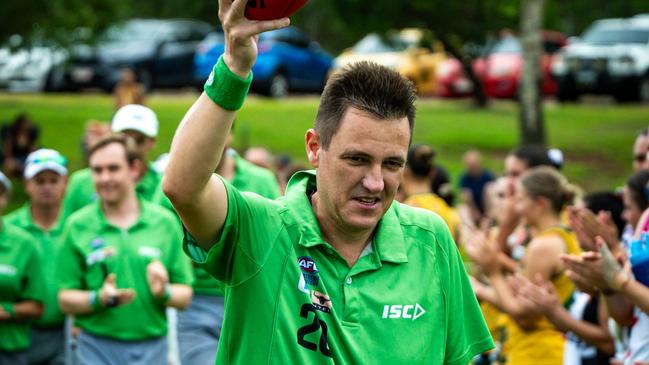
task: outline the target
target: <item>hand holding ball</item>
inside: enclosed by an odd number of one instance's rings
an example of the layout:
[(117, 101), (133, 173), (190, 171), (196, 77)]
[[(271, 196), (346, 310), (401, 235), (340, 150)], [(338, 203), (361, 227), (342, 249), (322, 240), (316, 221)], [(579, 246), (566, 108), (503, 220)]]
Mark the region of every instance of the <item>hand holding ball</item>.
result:
[(305, 5), (308, 0), (249, 0), (246, 6), (245, 15), (248, 20), (273, 20), (291, 16), (293, 14), (303, 6)]

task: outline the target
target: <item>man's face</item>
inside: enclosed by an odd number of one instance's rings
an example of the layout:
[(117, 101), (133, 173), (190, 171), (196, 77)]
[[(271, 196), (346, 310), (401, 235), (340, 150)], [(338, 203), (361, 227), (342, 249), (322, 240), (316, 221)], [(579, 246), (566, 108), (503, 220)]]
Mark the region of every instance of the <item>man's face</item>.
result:
[(136, 144), (138, 153), (142, 158), (146, 159), (149, 153), (155, 146), (155, 139), (148, 137), (140, 132), (132, 130), (126, 130), (122, 132), (132, 138)]
[(65, 194), (67, 183), (67, 177), (59, 174), (53, 171), (45, 170), (36, 175), (31, 179), (25, 181), (25, 188), (27, 193), (31, 200), (33, 206), (55, 206), (60, 204)]
[(101, 201), (111, 205), (118, 204), (126, 198), (131, 190), (133, 190), (138, 177), (138, 171), (136, 163), (129, 165), (127, 159), (126, 151), (123, 145), (119, 143), (111, 143), (99, 149), (92, 154), (90, 158), (89, 163), (95, 188)]
[(315, 132), (310, 130), (307, 134), (307, 150), (310, 162), (317, 168), (317, 205), (323, 208), (324, 218), (328, 220), (340, 230), (356, 232), (373, 229), (392, 203), (402, 178), (410, 139), (410, 132), (407, 118), (395, 120), (377, 120), (368, 114), (350, 107), (344, 114), (338, 130), (332, 138), (328, 150), (323, 149)]
[(649, 151), (649, 137), (647, 136), (641, 135), (636, 138), (633, 149), (633, 166), (634, 172), (636, 172), (649, 169), (649, 161), (647, 158), (647, 154)]

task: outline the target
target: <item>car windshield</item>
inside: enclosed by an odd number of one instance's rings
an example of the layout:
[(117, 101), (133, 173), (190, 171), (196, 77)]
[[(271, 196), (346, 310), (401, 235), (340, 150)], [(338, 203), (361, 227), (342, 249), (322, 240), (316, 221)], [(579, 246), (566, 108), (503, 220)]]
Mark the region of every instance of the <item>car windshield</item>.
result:
[(154, 21), (131, 21), (119, 26), (114, 26), (107, 29), (101, 39), (103, 42), (110, 43), (133, 42), (145, 42), (158, 40), (171, 32), (170, 27), (165, 23)]
[(521, 44), (518, 39), (512, 36), (509, 36), (502, 39), (495, 44), (489, 53), (512, 53), (517, 54), (522, 52)]
[(597, 26), (587, 31), (586, 32), (583, 37), (583, 42), (585, 43), (597, 45), (612, 44), (644, 44), (649, 43), (649, 28), (645, 29), (639, 28), (634, 28), (622, 26)]
[(353, 53), (364, 54), (372, 53), (395, 52), (399, 52), (408, 48), (412, 45), (395, 35), (382, 37), (374, 33), (368, 35), (359, 41), (353, 48)]

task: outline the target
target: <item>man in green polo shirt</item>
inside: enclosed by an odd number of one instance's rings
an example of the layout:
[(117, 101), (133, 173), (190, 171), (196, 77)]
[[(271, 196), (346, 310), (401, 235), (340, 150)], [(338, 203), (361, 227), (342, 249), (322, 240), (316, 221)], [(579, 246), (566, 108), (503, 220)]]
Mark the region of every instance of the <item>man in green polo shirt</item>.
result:
[(138, 198), (135, 191), (135, 184), (139, 171), (137, 153), (129, 137), (117, 134), (104, 137), (89, 149), (89, 163), (99, 201), (83, 208), (70, 216), (64, 228), (63, 244), (57, 264), (57, 277), (59, 281), (59, 303), (63, 312), (76, 315), (76, 325), (82, 329), (77, 341), (76, 358), (78, 364), (162, 364), (167, 362), (167, 324), (165, 314), (165, 307), (186, 308), (191, 300), (192, 271), (189, 261), (182, 256), (178, 243), (182, 236), (180, 225), (170, 212), (163, 208)]
[[(224, 317), (224, 302), (222, 284), (199, 266), (195, 264), (194, 268), (195, 282), (193, 288), (194, 294), (191, 305), (186, 310), (178, 312), (178, 346), (181, 364), (214, 364), (215, 350), (218, 346), (219, 338)], [(272, 171), (255, 165), (244, 159), (234, 150), (229, 148), (232, 138), (231, 132), (226, 145), (226, 152), (215, 172), (227, 180), (240, 191), (252, 192), (269, 199), (276, 199), (279, 195), (279, 185)], [(157, 201), (164, 206), (175, 212), (169, 200), (165, 197), (160, 189)]]
[[(136, 143), (141, 158), (146, 162), (150, 151), (154, 148), (159, 127), (159, 123), (156, 115), (150, 108), (140, 105), (125, 105), (117, 111), (112, 119), (111, 126), (112, 131), (125, 133), (132, 137)], [(97, 200), (98, 196), (94, 188), (91, 170), (87, 168), (75, 172), (70, 177), (68, 190), (64, 202), (64, 215), (68, 216), (83, 207)], [(160, 176), (149, 163), (141, 164), (136, 188), (137, 196), (147, 201), (151, 201), (160, 183)]]
[[(43, 312), (43, 303), (45, 299), (45, 286), (39, 250), (36, 244), (27, 232), (2, 220), (0, 224), (0, 365), (28, 365), (27, 349), (30, 345), (30, 321), (39, 318)], [(0, 216), (4, 211), (9, 200), (11, 184), (4, 174), (0, 171)]]
[(20, 227), (31, 235), (32, 239), (38, 246), (42, 255), (41, 269), (45, 276), (45, 306), (43, 316), (33, 324), (31, 335), (31, 344), (28, 354), (30, 364), (65, 364), (65, 343), (64, 316), (59, 309), (57, 301), (57, 287), (56, 278), (52, 274), (55, 269), (55, 258), (60, 248), (63, 223), (62, 212), (62, 201), (65, 193), (67, 182), (67, 161), (59, 152), (49, 149), (40, 149), (27, 156), (24, 173), (25, 190), (30, 199), (25, 205), (6, 217), (5, 222)]
[(269, 363), (324, 364), (467, 364), (473, 356), (494, 347), (448, 227), (437, 215), (393, 202), (402, 175), (414, 124), (416, 95), (412, 84), (390, 69), (370, 63), (358, 63), (332, 76), (324, 90), (314, 127), (306, 133), (306, 155), (317, 172), (301, 172), (292, 177), (285, 197), (274, 201), (239, 191), (222, 178), (211, 175), (222, 155), (224, 141), (237, 110), (242, 104), (253, 76), (249, 74), (257, 54), (255, 37), (259, 32), (288, 26), (288, 19), (254, 22), (244, 18), (247, 0), (219, 0), (219, 14), (225, 34), (225, 52), (205, 85), (205, 91), (190, 109), (176, 132), (162, 186), (187, 228), (185, 251), (203, 268), (225, 284), (226, 311), (216, 363), (239, 364)]

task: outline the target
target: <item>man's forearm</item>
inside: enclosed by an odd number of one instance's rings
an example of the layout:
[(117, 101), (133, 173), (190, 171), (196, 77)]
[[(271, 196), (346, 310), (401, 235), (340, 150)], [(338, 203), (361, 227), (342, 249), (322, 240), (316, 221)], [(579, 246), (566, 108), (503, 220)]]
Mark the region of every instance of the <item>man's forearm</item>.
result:
[(43, 304), (34, 300), (27, 300), (23, 301), (11, 303), (9, 302), (0, 302), (1, 309), (6, 313), (8, 308), (11, 316), (6, 319), (7, 320), (13, 321), (18, 320), (25, 320), (38, 319), (42, 315), (43, 311)]
[(603, 297), (605, 300), (607, 310), (611, 318), (612, 318), (619, 324), (623, 326), (628, 326), (632, 324), (633, 320), (633, 306), (626, 298), (622, 293), (616, 293), (611, 295), (604, 295)]
[(180, 204), (184, 205), (196, 200), (201, 195), (218, 164), (222, 156), (226, 140), (235, 116), (235, 112), (225, 110), (213, 102), (204, 92), (188, 111), (178, 127), (172, 143), (169, 163), (165, 171), (163, 182), (163, 190), (174, 205)]
[(641, 283), (633, 279), (631, 279), (623, 288), (621, 292), (627, 299), (645, 313), (649, 315), (649, 288), (645, 286)]
[[(67, 314), (74, 314), (74, 315), (91, 313), (94, 310), (91, 304), (91, 292), (83, 290), (61, 290), (58, 295), (58, 300), (61, 311)], [(95, 299), (99, 301), (99, 298)]]
[(167, 306), (172, 307), (179, 309), (184, 309), (188, 307), (191, 302), (192, 297), (193, 293), (192, 287), (187, 285), (181, 284), (171, 284), (171, 295), (169, 299), (166, 304)]

